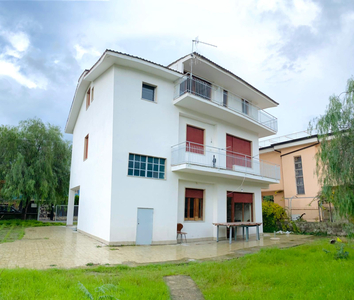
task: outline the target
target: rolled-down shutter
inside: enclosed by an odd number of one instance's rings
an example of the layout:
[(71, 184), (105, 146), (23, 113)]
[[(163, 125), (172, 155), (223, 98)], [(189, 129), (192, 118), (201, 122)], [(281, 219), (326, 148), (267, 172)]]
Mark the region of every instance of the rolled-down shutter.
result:
[(195, 189), (193, 189), (187, 188), (185, 192), (185, 197), (188, 198), (194, 198), (203, 199), (203, 190)]
[(202, 154), (204, 154), (204, 145), (203, 147), (204, 141), (204, 129), (199, 128), (188, 125), (187, 126), (187, 136), (186, 138), (187, 142), (186, 149), (187, 151)]
[(233, 202), (236, 203), (253, 203), (253, 194), (245, 193), (240, 193), (234, 192), (233, 195)]

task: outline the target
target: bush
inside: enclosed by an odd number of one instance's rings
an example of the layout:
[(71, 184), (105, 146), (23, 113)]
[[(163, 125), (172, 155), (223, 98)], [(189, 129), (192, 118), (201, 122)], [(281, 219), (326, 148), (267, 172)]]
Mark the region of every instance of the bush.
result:
[(287, 215), (284, 209), (279, 205), (273, 202), (269, 201), (263, 201), (262, 204), (263, 225), (263, 231), (266, 232), (272, 232), (277, 230), (277, 222), (282, 221), (285, 217), (286, 219)]

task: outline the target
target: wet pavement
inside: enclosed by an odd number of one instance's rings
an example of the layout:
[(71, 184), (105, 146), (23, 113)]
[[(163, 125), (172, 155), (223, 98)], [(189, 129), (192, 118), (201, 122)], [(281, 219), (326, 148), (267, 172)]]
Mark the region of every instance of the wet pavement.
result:
[(264, 234), (258, 242), (254, 236), (250, 236), (248, 243), (241, 238), (229, 244), (227, 240), (218, 242), (214, 241), (187, 243), (173, 245), (131, 246), (111, 247), (83, 234), (76, 232), (72, 227), (62, 227), (45, 227), (27, 228), (23, 239), (16, 242), (0, 244), (0, 268), (22, 268), (43, 269), (55, 267), (62, 268), (72, 268), (94, 264), (109, 265), (122, 264), (133, 265), (150, 263), (197, 260), (212, 260), (226, 259), (256, 252), (263, 247), (276, 246), (281, 248), (294, 246), (310, 242), (314, 238), (310, 236), (278, 234), (276, 239), (271, 234)]

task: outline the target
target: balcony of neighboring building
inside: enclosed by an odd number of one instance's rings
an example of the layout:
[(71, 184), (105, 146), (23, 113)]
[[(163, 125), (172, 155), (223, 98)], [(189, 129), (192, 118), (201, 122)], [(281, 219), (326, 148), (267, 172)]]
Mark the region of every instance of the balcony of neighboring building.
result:
[(192, 110), (202, 114), (216, 118), (246, 129), (258, 133), (260, 138), (277, 133), (277, 119), (268, 113), (254, 105), (250, 101), (234, 94), (224, 88), (195, 77), (191, 78), (187, 76), (179, 80), (175, 85), (174, 98), (174, 105)]
[(219, 148), (188, 142), (183, 142), (172, 147), (172, 157), (171, 161), (172, 171), (177, 172), (182, 172), (236, 179), (251, 181), (269, 184), (279, 183), (280, 177), (280, 166), (260, 160), (253, 157)]

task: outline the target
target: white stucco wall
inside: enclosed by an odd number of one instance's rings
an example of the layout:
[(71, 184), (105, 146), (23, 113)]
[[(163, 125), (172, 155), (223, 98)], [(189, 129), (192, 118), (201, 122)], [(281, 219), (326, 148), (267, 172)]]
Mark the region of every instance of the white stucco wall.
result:
[[(86, 111), (86, 99), (82, 99), (82, 103), (79, 115), (73, 133), (73, 145), (70, 184), (71, 189), (79, 187), (80, 191), (80, 197), (78, 223), (78, 229), (108, 242), (110, 234), (111, 188), (112, 166), (112, 146), (113, 124), (113, 67), (103, 74), (92, 83), (94, 87), (94, 100)], [(84, 139), (89, 133), (88, 159), (83, 161), (84, 151)]]
[[(112, 194), (111, 229), (110, 241), (135, 242), (137, 225), (137, 207), (154, 208), (153, 225), (153, 242), (173, 241), (176, 237), (177, 209), (177, 176), (171, 172), (171, 146), (178, 142), (178, 112), (172, 104), (173, 84), (161, 78), (121, 67), (115, 67), (114, 100), (113, 165)], [(129, 153), (158, 157), (166, 159), (166, 175), (165, 180), (128, 176), (128, 157)], [(157, 86), (156, 93), (156, 103), (144, 100), (141, 97), (143, 82)]]

